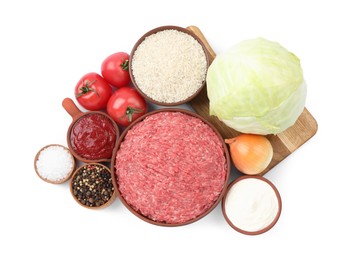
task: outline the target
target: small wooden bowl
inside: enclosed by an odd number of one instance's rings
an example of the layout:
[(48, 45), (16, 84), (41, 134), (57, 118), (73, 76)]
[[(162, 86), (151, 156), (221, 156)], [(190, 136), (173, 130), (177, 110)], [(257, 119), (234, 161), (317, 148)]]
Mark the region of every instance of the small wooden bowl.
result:
[[(232, 228), (241, 233), (247, 235), (258, 235), (266, 232), (272, 228), (277, 222), (280, 216), (282, 209), (282, 202), (281, 197), (277, 189), (272, 182), (261, 176), (251, 176), (245, 175), (238, 178), (229, 185), (224, 196), (222, 200), (222, 210), (224, 217), (226, 221)], [(269, 185), (273, 190), (274, 191), (277, 198), (278, 204), (278, 210), (273, 221), (267, 226), (264, 228), (260, 230), (254, 231), (247, 231), (240, 228), (234, 225), (229, 218), (226, 213), (225, 202), (228, 194), (230, 190), (234, 185), (240, 181), (245, 179), (249, 179), (249, 178), (253, 179), (257, 179), (263, 181)]]
[[(60, 184), (65, 182), (70, 179), (75, 169), (75, 160), (73, 156), (68, 148), (62, 145), (58, 144), (49, 144), (51, 145), (47, 145), (40, 149), (37, 153), (34, 160), (34, 167), (37, 174), (43, 181), (53, 184)], [(47, 148), (51, 147), (52, 146), (56, 146), (61, 147), (68, 152), (71, 157), (71, 158), (73, 165), (71, 171), (67, 173), (66, 177), (65, 177), (62, 179), (56, 181), (45, 178), (42, 176), (41, 176), (37, 167), (37, 163), (39, 159), (40, 153)]]
[[(160, 226), (165, 226), (170, 227), (181, 226), (193, 223), (204, 217), (212, 211), (218, 204), (221, 200), (227, 188), (229, 180), (230, 172), (230, 156), (226, 145), (223, 139), (216, 128), (210, 123), (199, 115), (187, 110), (178, 108), (163, 108), (148, 113), (138, 118), (127, 127), (124, 131), (120, 137), (116, 147), (115, 147), (111, 163), (111, 170), (112, 174), (113, 184), (116, 189), (117, 195), (126, 208), (137, 217), (146, 222), (152, 224)], [(145, 216), (140, 213), (131, 207), (123, 197), (119, 190), (116, 172), (115, 173), (116, 154), (128, 131), (137, 124), (149, 116), (160, 112), (179, 112), (199, 119), (209, 126), (217, 135), (221, 143), (224, 150), (224, 154), (226, 162), (226, 179), (223, 187), (221, 193), (213, 205), (200, 215), (195, 218), (185, 222), (181, 223), (168, 223), (160, 222), (152, 220)]]
[(98, 114), (103, 116), (110, 120), (110, 121), (113, 125), (116, 133), (116, 141), (114, 145), (114, 148), (119, 138), (120, 134), (119, 128), (113, 119), (107, 114), (103, 112), (99, 111), (82, 112), (79, 109), (75, 104), (72, 99), (68, 98), (65, 98), (62, 103), (62, 105), (67, 112), (69, 113), (73, 120), (69, 127), (68, 131), (67, 132), (67, 142), (69, 149), (76, 159), (80, 160), (80, 161), (88, 163), (105, 162), (109, 162), (111, 161), (111, 157), (107, 158), (95, 159), (87, 159), (78, 154), (73, 148), (71, 143), (71, 139), (70, 139), (72, 128), (73, 128), (75, 123), (81, 118), (88, 115), (94, 114)]
[(188, 102), (196, 97), (206, 84), (206, 80), (203, 81), (201, 86), (194, 94), (183, 100), (176, 102), (170, 103), (162, 102), (155, 100), (142, 91), (138, 85), (136, 81), (132, 72), (132, 63), (134, 54), (138, 47), (146, 38), (147, 37), (158, 32), (166, 30), (176, 30), (187, 34), (191, 36), (201, 45), (205, 55), (207, 64), (206, 73), (210, 63), (209, 61), (209, 57), (208, 53), (204, 44), (198, 36), (189, 30), (181, 27), (175, 26), (163, 26), (151, 30), (146, 33), (137, 41), (132, 50), (130, 56), (129, 63), (129, 67), (130, 77), (133, 84), (140, 94), (147, 100), (155, 104), (163, 106), (175, 106), (183, 104)]
[(111, 176), (112, 174), (109, 168), (106, 166), (102, 164), (98, 163), (89, 163), (84, 165), (83, 165), (76, 169), (71, 178), (70, 185), (70, 190), (71, 194), (76, 202), (83, 207), (89, 209), (102, 209), (107, 207), (111, 205), (115, 200), (117, 196), (117, 194), (113, 180), (112, 182), (113, 188), (114, 190), (112, 195), (107, 202), (99, 206), (88, 206), (79, 201), (79, 200), (74, 193), (73, 187), (74, 181), (76, 175), (79, 174), (81, 169), (87, 166), (98, 165), (96, 166), (102, 167), (108, 171)]

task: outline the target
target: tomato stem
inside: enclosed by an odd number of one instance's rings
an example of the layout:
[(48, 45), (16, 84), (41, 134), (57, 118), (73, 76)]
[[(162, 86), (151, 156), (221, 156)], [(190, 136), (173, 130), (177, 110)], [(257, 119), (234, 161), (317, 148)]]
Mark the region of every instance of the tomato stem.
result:
[(129, 60), (125, 59), (127, 60), (124, 59), (122, 63), (119, 65), (123, 68), (121, 69), (125, 71), (129, 69)]
[(90, 91), (94, 92), (98, 97), (99, 97), (99, 96), (98, 92), (94, 89), (89, 86), (91, 86), (97, 81), (95, 80), (91, 82), (87, 80), (84, 84), (84, 82), (82, 83), (82, 87), (79, 88), (80, 92), (75, 95), (77, 98), (82, 96)]
[(133, 116), (133, 114), (138, 113), (142, 113), (143, 111), (142, 109), (134, 108), (130, 106), (127, 106), (125, 115), (120, 118), (121, 119), (127, 116), (128, 118), (128, 122), (132, 122)]

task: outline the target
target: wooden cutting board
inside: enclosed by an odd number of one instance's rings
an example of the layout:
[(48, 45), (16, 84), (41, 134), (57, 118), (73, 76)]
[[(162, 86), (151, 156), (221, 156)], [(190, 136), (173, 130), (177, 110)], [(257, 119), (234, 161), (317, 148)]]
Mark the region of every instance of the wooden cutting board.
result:
[[(316, 121), (306, 108), (304, 110), (294, 125), (283, 132), (276, 135), (268, 135), (267, 137), (271, 142), (274, 152), (273, 158), (270, 164), (265, 171), (259, 175), (263, 175), (279, 163), (312, 137), (317, 132), (318, 126)], [(207, 94), (206, 86), (196, 98), (191, 101), (190, 104), (197, 113), (214, 125), (221, 134), (223, 138), (231, 138), (236, 136), (240, 133), (222, 123), (217, 117), (209, 115), (209, 102)], [(194, 26), (186, 27), (198, 36), (203, 42), (209, 54), (210, 64), (214, 59), (217, 56), (198, 27)]]

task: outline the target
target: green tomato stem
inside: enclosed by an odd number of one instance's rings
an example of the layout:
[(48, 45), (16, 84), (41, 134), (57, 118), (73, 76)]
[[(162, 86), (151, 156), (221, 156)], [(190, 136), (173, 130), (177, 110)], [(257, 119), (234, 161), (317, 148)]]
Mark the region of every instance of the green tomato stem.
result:
[(144, 112), (143, 111), (142, 109), (134, 108), (130, 106), (127, 106), (125, 115), (120, 118), (123, 118), (127, 116), (128, 118), (128, 122), (132, 122), (133, 116), (133, 114), (140, 113)]
[(123, 61), (124, 62), (119, 65), (123, 68), (121, 69), (125, 71), (129, 69), (129, 60), (123, 60)]
[(77, 98), (82, 96), (87, 93), (91, 91), (95, 93), (98, 97), (99, 96), (98, 92), (94, 89), (90, 87), (97, 81), (95, 80), (91, 82), (87, 80), (84, 84), (84, 81), (82, 87), (79, 88), (80, 92), (75, 95)]

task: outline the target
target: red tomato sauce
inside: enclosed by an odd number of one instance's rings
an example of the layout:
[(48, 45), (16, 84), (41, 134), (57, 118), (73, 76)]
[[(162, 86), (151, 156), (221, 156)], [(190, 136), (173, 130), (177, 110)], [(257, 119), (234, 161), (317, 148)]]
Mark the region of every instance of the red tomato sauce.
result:
[(88, 160), (108, 159), (112, 157), (112, 153), (116, 142), (116, 130), (113, 124), (110, 119), (103, 115), (95, 113), (91, 113), (93, 114), (88, 114), (82, 117), (73, 125), (70, 136), (71, 145), (73, 150), (80, 156)]

